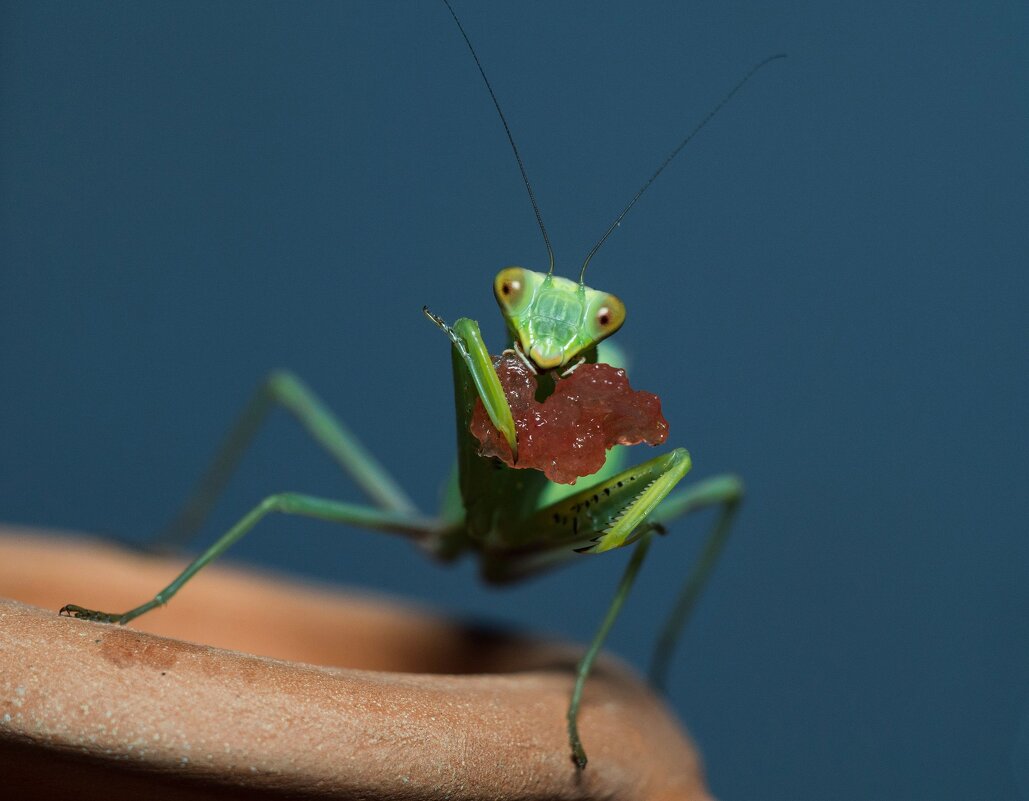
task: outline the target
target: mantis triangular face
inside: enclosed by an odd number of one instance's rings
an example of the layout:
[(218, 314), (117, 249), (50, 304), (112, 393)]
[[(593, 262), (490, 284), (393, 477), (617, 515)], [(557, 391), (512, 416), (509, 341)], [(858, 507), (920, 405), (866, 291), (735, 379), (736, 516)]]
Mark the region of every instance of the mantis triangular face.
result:
[(522, 352), (541, 370), (549, 370), (565, 366), (619, 329), (625, 320), (625, 305), (615, 296), (563, 278), (518, 267), (509, 267), (500, 271), (494, 280), (494, 292), (513, 339), (519, 344)]

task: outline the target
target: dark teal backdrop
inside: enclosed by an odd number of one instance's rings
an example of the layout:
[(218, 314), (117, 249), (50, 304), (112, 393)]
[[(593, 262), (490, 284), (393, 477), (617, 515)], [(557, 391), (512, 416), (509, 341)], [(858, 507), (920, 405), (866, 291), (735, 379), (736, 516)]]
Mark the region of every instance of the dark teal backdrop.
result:
[[(565, 276), (668, 150), (754, 62), (781, 50), (791, 57), (762, 72), (663, 176), (592, 263), (590, 283), (621, 295), (629, 312), (620, 340), (633, 354), (633, 383), (662, 394), (674, 442), (692, 450), (698, 476), (737, 469), (750, 486), (745, 513), (676, 660), (671, 700), (702, 746), (714, 792), (723, 799), (1029, 798), (1029, 582), (1026, 331), (1029, 186), (1026, 4), (1011, 1), (970, 4), (496, 3), (458, 5), (517, 135)], [(448, 344), (419, 312), (425, 302), (445, 317), (475, 316), (495, 344), (502, 332), (489, 287), (497, 267), (545, 265), (540, 238), (492, 105), (447, 13), (440, 3), (49, 2), (4, 2), (0, 33), (0, 516), (7, 520), (143, 539), (171, 514), (252, 388), (270, 367), (294, 368), (358, 431), (425, 508), (432, 508), (453, 453)], [(509, 592), (482, 588), (471, 565), (434, 567), (401, 540), (309, 522), (276, 519), (239, 546), (232, 558), (420, 600), (437, 607), (585, 641), (593, 633), (627, 555), (604, 555)], [(268, 492), (288, 489), (356, 499), (354, 489), (284, 415), (261, 438), (206, 533), (207, 542)], [(702, 531), (694, 522), (659, 542), (610, 646), (640, 668)]]

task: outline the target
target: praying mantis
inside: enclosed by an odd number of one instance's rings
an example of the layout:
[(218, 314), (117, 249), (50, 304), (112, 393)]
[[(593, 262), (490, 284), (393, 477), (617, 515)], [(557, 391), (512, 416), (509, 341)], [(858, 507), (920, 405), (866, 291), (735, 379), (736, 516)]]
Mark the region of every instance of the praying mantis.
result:
[[(652, 680), (661, 686), (676, 641), (724, 545), (743, 496), (742, 480), (733, 475), (716, 476), (685, 488), (676, 488), (692, 466), (689, 452), (681, 447), (632, 467), (624, 467), (624, 448), (612, 449), (602, 469), (580, 485), (556, 485), (537, 470), (507, 466), (482, 455), (469, 427), (478, 402), (517, 458), (519, 442), (509, 402), (477, 322), (464, 317), (451, 324), (424, 307), (424, 314), (449, 338), (454, 379), (457, 429), (457, 469), (437, 517), (425, 516), (359, 440), (299, 378), (283, 371), (271, 374), (252, 397), (194, 491), (164, 535), (166, 542), (183, 542), (199, 529), (268, 413), (277, 406), (290, 411), (368, 497), (370, 503), (358, 504), (294, 493), (267, 496), (149, 600), (125, 612), (108, 613), (69, 603), (60, 613), (97, 622), (124, 624), (167, 602), (202, 568), (216, 559), (266, 517), (275, 514), (298, 515), (406, 536), (438, 560), (450, 561), (469, 553), (479, 558), (484, 579), (494, 583), (512, 582), (592, 554), (630, 546), (635, 547), (596, 635), (579, 662), (566, 716), (569, 747), (577, 769), (585, 769), (588, 759), (577, 728), (584, 687), (601, 648), (629, 594), (655, 533), (663, 533), (670, 522), (702, 508), (717, 507), (716, 520), (660, 635), (652, 668)], [(514, 138), (478, 56), (448, 0), (443, 0), (476, 64), (500, 118), (516, 160), (549, 255), (549, 268), (545, 273), (512, 266), (499, 271), (492, 286), (509, 334), (508, 349), (535, 374), (559, 383), (582, 365), (618, 360), (606, 340), (620, 328), (625, 317), (625, 307), (616, 296), (588, 287), (583, 280), (591, 259), (654, 180), (696, 134), (761, 68), (782, 55), (771, 56), (752, 68), (670, 154), (626, 206), (585, 258), (577, 282), (555, 275), (553, 250)]]

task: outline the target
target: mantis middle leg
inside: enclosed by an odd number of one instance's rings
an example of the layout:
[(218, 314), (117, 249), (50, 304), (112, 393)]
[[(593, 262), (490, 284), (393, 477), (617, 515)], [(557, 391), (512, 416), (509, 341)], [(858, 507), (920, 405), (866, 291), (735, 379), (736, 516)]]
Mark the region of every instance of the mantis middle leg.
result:
[(425, 541), (438, 532), (439, 523), (412, 515), (294, 493), (281, 493), (265, 498), (212, 545), (192, 562), (169, 584), (148, 601), (123, 613), (111, 613), (88, 609), (74, 604), (64, 606), (59, 613), (99, 622), (124, 624), (157, 607), (166, 603), (202, 568), (217, 558), (252, 529), (258, 522), (270, 513), (279, 513), (317, 518), (332, 522), (348, 524), (370, 529), (403, 534), (417, 541)]
[(649, 673), (651, 684), (660, 690), (664, 689), (671, 657), (678, 639), (693, 610), (727, 540), (732, 524), (743, 498), (743, 483), (738, 476), (727, 474), (713, 477), (671, 495), (662, 502), (651, 518), (656, 524), (662, 525), (696, 510), (712, 506), (720, 507), (715, 522), (664, 626), (655, 647)]

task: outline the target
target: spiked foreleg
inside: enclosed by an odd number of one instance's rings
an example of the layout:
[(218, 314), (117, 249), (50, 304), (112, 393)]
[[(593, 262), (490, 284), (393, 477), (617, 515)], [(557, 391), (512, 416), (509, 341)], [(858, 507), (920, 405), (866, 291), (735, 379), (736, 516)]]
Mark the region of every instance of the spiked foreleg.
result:
[(447, 335), (467, 369), (487, 413), (496, 428), (502, 433), (517, 459), (516, 429), (512, 413), (499, 378), (476, 321), (465, 318), (458, 319), (452, 327), (441, 318), (423, 306), (423, 313)]
[(686, 449), (680, 448), (623, 471), (539, 509), (527, 518), (505, 526), (497, 533), (497, 541), (484, 556), (483, 573), (488, 581), (502, 583), (520, 579), (571, 558), (576, 553), (598, 553), (631, 544), (655, 521), (649, 519), (662, 501), (691, 468), (691, 459)]

